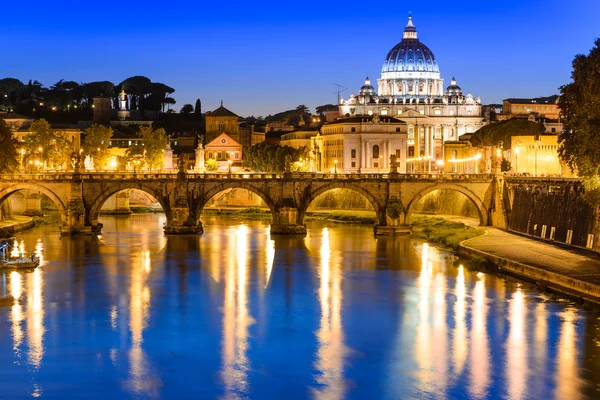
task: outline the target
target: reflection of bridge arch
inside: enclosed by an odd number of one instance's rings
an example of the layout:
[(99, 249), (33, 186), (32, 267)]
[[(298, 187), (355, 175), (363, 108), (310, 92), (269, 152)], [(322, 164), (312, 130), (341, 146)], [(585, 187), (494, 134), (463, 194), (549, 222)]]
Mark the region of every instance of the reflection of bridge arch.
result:
[(416, 204), (429, 193), (439, 190), (451, 190), (459, 192), (465, 196), (473, 203), (477, 210), (481, 226), (487, 225), (488, 209), (480, 198), (473, 192), (464, 186), (447, 183), (438, 183), (430, 186), (422, 190), (414, 196), (407, 206), (406, 209), (405, 219), (406, 223), (410, 223), (410, 219)]
[(357, 193), (366, 198), (376, 214), (379, 222), (385, 225), (385, 215), (384, 206), (372, 193), (358, 185), (349, 182), (335, 181), (328, 184), (320, 186), (314, 190), (307, 193), (305, 198), (298, 203), (304, 205), (299, 210), (298, 223), (302, 224), (307, 210), (312, 202), (319, 196), (331, 190), (338, 189), (347, 189)]
[(89, 224), (93, 227), (98, 226), (98, 217), (104, 203), (112, 196), (123, 190), (132, 189), (136, 189), (144, 192), (154, 197), (159, 203), (163, 209), (167, 218), (167, 224), (171, 218), (171, 212), (168, 201), (165, 201), (162, 196), (161, 189), (141, 183), (135, 182), (125, 182), (110, 186), (102, 190), (102, 192), (93, 199), (89, 207), (89, 211), (86, 217)]
[(276, 212), (277, 205), (265, 191), (252, 184), (244, 182), (237, 182), (233, 181), (233, 182), (220, 183), (209, 187), (205, 187), (205, 190), (197, 205), (196, 212), (197, 220), (199, 220), (201, 213), (210, 200), (219, 193), (229, 189), (242, 189), (253, 193), (260, 197), (263, 202), (267, 205), (272, 213)]
[(42, 185), (30, 183), (17, 183), (0, 190), (0, 205), (9, 197), (13, 194), (19, 191), (24, 190), (37, 191), (47, 196), (53, 203), (57, 207), (62, 223), (68, 225), (67, 208), (61, 199), (51, 190)]

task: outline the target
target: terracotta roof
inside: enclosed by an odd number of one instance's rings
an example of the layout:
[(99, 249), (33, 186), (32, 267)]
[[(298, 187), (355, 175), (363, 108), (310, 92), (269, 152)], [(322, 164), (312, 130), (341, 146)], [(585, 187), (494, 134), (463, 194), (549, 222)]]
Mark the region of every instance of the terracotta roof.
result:
[(239, 116), (227, 109), (222, 105), (220, 107), (213, 111), (208, 113), (207, 116), (212, 116), (210, 117), (217, 116), (224, 116), (237, 117)]

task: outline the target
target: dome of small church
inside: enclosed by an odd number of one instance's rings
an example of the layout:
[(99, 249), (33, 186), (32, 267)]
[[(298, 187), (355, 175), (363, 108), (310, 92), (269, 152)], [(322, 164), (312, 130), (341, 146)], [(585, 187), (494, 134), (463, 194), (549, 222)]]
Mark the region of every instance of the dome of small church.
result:
[(368, 96), (373, 96), (376, 94), (375, 89), (371, 84), (370, 79), (367, 77), (363, 86), (361, 87), (359, 91), (359, 95)]
[(382, 68), (382, 72), (395, 72), (416, 71), (433, 72), (440, 73), (439, 68), (434, 55), (428, 47), (418, 40), (416, 28), (413, 24), (412, 20), (412, 16), (409, 15), (409, 19), (404, 31), (403, 40), (392, 48), (388, 53)]
[(462, 96), (462, 89), (458, 86), (454, 77), (453, 77), (450, 85), (446, 88), (445, 95), (448, 96)]

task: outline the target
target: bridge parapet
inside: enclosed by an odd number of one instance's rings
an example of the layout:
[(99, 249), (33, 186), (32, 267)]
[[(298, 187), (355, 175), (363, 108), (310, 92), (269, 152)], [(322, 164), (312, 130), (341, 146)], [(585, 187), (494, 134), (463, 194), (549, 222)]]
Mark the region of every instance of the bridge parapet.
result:
[[(405, 174), (395, 173), (367, 174), (315, 173), (299, 172), (280, 174), (244, 172), (240, 173), (184, 173), (155, 171), (149, 172), (84, 172), (65, 171), (27, 174), (0, 174), (0, 203), (17, 190), (29, 190), (46, 194), (63, 212), (63, 232), (96, 232), (102, 227), (98, 222), (99, 212), (106, 200), (121, 191), (135, 189), (148, 193), (160, 203), (167, 217), (166, 233), (198, 233), (202, 231), (200, 216), (205, 205), (215, 195), (228, 189), (243, 189), (257, 194), (268, 206), (273, 216), (272, 233), (298, 233), (305, 231), (304, 216), (312, 201), (321, 194), (334, 189), (347, 189), (365, 197), (374, 208), (379, 226), (386, 226), (389, 222), (386, 212), (389, 202), (401, 204), (405, 210), (401, 222), (408, 222), (410, 214), (419, 200), (432, 191), (449, 190), (460, 192), (475, 204), (480, 214), (482, 224), (491, 223), (490, 216), (503, 206), (499, 203), (494, 205), (498, 185), (505, 185), (498, 176), (486, 174)], [(531, 178), (518, 178), (531, 183)]]

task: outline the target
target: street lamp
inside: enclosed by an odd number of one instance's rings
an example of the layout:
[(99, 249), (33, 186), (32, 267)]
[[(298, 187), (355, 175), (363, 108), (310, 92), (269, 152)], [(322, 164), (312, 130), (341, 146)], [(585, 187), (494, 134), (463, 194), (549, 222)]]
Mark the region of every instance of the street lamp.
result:
[(380, 169), (382, 165), (382, 160), (383, 158), (381, 154), (379, 157), (378, 170), (378, 174), (380, 173)]
[(337, 174), (337, 161), (338, 163), (337, 159), (335, 160), (334, 161), (334, 173)]
[(232, 161), (230, 158), (228, 161), (228, 171), (229, 175), (231, 173)]

